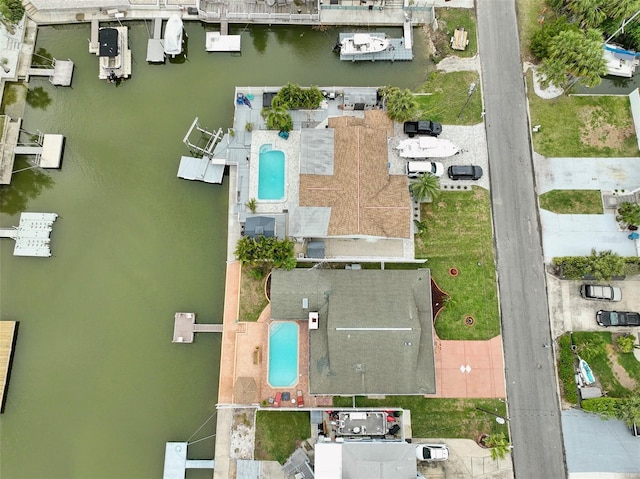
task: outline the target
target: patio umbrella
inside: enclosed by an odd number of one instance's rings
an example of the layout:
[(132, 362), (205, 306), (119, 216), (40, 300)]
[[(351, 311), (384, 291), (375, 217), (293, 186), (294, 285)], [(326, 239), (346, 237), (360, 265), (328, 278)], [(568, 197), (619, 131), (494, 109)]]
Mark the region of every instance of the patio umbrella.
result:
[(238, 377), (235, 383), (234, 390), (234, 402), (237, 404), (251, 404), (257, 402), (257, 386), (254, 377)]

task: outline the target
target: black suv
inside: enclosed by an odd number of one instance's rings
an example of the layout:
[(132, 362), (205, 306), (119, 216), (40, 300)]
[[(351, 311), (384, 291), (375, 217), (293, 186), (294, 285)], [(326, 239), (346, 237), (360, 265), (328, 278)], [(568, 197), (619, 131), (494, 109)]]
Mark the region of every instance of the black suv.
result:
[(448, 168), (448, 175), (450, 179), (455, 180), (477, 180), (481, 178), (483, 173), (481, 166), (469, 165), (453, 165)]
[(408, 121), (404, 122), (403, 129), (404, 133), (406, 134), (411, 138), (417, 135), (425, 135), (432, 136), (436, 137), (441, 134), (442, 130), (442, 126), (440, 123), (431, 121)]

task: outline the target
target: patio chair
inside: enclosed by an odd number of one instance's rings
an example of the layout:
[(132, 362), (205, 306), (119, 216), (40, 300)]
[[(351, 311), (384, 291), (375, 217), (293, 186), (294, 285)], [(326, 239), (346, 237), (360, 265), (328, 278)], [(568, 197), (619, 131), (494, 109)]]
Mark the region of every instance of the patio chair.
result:
[(298, 407), (304, 407), (304, 398), (303, 393), (301, 390), (297, 390), (296, 394), (297, 406)]
[(280, 407), (280, 404), (282, 400), (282, 393), (280, 392), (278, 392), (275, 397), (274, 404), (273, 402), (273, 407)]

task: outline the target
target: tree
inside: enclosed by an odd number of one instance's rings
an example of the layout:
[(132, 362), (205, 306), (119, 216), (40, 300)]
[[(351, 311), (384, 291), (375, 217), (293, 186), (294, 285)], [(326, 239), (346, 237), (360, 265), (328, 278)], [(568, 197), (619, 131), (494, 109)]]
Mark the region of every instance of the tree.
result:
[(410, 191), (413, 198), (419, 202), (430, 202), (436, 199), (440, 193), (440, 187), (439, 178), (430, 173), (428, 173), (421, 176), (418, 181), (410, 183)]
[(533, 55), (534, 55), (541, 60), (549, 56), (548, 49), (551, 39), (558, 35), (561, 32), (567, 30), (572, 30), (579, 31), (578, 26), (575, 24), (568, 23), (565, 16), (561, 16), (551, 22), (545, 23), (532, 34), (530, 45), (530, 49)]
[(595, 28), (601, 25), (607, 18), (607, 13), (605, 7), (607, 2), (604, 0), (568, 0), (566, 4), (566, 9), (570, 12), (575, 15), (582, 27), (587, 28)]
[(595, 276), (598, 280), (609, 280), (615, 276), (621, 276), (624, 274), (625, 266), (624, 258), (610, 250), (598, 252), (594, 249), (593, 249), (589, 258), (591, 265), (591, 274)]
[(293, 241), (288, 239), (280, 240), (274, 237), (267, 237), (261, 236), (254, 238), (243, 236), (238, 240), (234, 253), (236, 257), (241, 263), (264, 268), (272, 267), (290, 270), (296, 266), (296, 262)]
[(510, 445), (508, 440), (503, 432), (498, 433), (489, 435), (484, 441), (485, 446), (490, 447), (491, 458), (495, 461), (499, 459), (504, 459), (506, 455), (510, 449)]
[(272, 108), (268, 108), (262, 111), (265, 112), (266, 110), (266, 125), (268, 129), (277, 130), (288, 132), (293, 128), (293, 121), (291, 116), (285, 108), (281, 106), (277, 106)]
[(417, 102), (412, 92), (408, 89), (402, 90), (396, 87), (391, 87), (386, 90), (383, 99), (385, 100), (387, 113), (388, 117), (393, 121), (402, 122), (409, 120), (415, 116), (418, 108)]
[(545, 78), (542, 83), (545, 88), (550, 82), (561, 88), (579, 79), (583, 85), (590, 87), (597, 86), (601, 81), (601, 76), (607, 74), (606, 63), (603, 57), (602, 34), (597, 30), (591, 29), (584, 33), (576, 30), (564, 30), (550, 40), (548, 48), (548, 57), (544, 59), (539, 71)]
[(616, 219), (619, 223), (623, 224), (625, 227), (630, 226), (640, 226), (640, 204), (627, 202), (622, 202), (618, 207)]
[(6, 20), (12, 24), (16, 24), (20, 22), (24, 15), (25, 11), (23, 6), (21, 0), (2, 0), (0, 3), (0, 15)]
[(282, 87), (272, 101), (272, 106), (281, 106), (288, 110), (295, 109), (318, 109), (324, 97), (317, 86), (312, 86), (308, 88), (303, 88), (296, 84), (289, 82), (284, 86)]

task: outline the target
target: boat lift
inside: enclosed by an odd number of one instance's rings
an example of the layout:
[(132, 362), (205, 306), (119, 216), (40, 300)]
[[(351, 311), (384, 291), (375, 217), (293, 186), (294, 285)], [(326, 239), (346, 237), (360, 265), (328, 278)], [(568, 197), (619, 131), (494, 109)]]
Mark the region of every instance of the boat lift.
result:
[[(226, 160), (213, 158), (215, 149), (217, 145), (223, 137), (223, 131), (220, 127), (217, 131), (212, 132), (201, 127), (198, 122), (198, 117), (196, 117), (184, 138), (183, 142), (189, 149), (192, 156), (182, 156), (177, 176), (184, 179), (202, 181), (209, 183), (222, 183)], [(195, 131), (199, 132), (199, 137), (194, 144), (190, 139)]]

